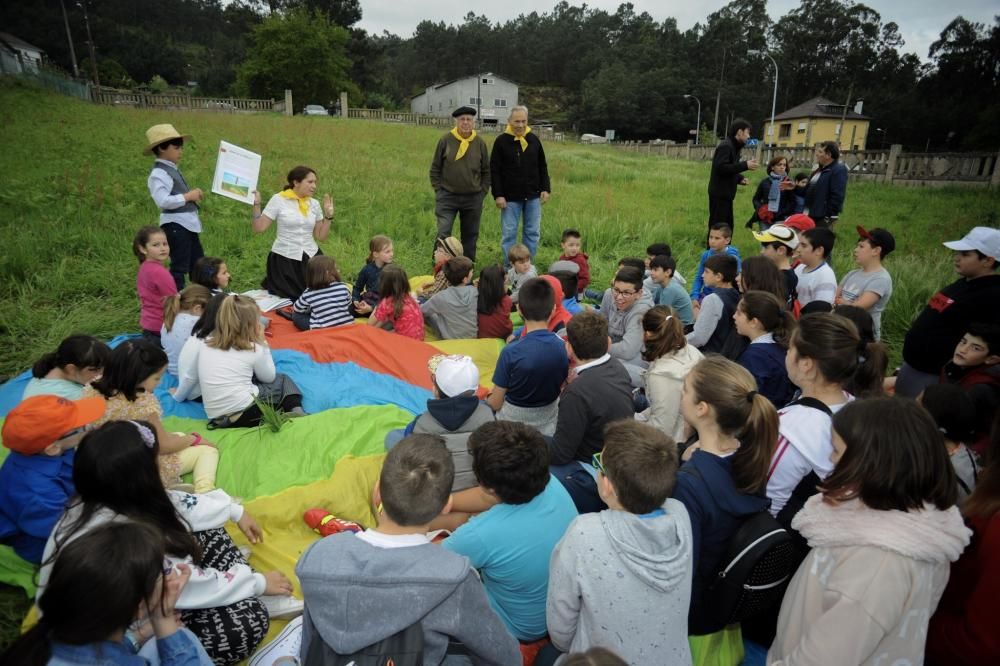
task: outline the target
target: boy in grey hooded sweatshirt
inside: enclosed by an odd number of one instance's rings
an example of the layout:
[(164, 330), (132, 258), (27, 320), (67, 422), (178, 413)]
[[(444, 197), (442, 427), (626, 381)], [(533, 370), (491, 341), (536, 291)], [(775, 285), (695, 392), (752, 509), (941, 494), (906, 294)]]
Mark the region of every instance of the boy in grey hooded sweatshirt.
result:
[(425, 537), (431, 520), (450, 509), (454, 464), (442, 438), (424, 433), (404, 438), (389, 452), (374, 491), (374, 501), (382, 506), (377, 528), (357, 534), (342, 532), (319, 540), (307, 549), (295, 567), (305, 602), (300, 656), (304, 663), (313, 642), (321, 641), (338, 654), (351, 654), (420, 622), (424, 636), (424, 666), (436, 666), (445, 660), (450, 639), (461, 643), (475, 664), (505, 666), (522, 663), (519, 647), (490, 605), (483, 587), (466, 559), (432, 543)]
[(595, 646), (608, 647), (630, 664), (689, 665), (692, 659), (687, 636), (687, 618), (692, 578), (692, 537), (689, 517), (682, 503), (669, 498), (675, 483), (678, 461), (676, 445), (669, 437), (652, 427), (630, 419), (609, 424), (602, 453), (594, 455), (599, 493), (610, 509), (580, 516), (573, 521), (551, 557), (546, 619), (552, 646), (563, 652), (581, 652)]

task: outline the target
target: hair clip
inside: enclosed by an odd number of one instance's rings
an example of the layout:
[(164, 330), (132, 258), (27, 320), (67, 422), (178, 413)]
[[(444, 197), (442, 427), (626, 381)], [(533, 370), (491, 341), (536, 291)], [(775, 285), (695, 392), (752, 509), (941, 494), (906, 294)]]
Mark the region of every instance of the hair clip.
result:
[(755, 396), (758, 395), (758, 391), (754, 390), (750, 390), (746, 395), (746, 399), (748, 403), (752, 403), (753, 401)]
[(858, 364), (862, 365), (866, 363), (867, 359), (864, 355), (860, 354), (859, 354), (857, 358)]
[(155, 443), (155, 436), (152, 430), (148, 427), (134, 420), (130, 420), (129, 422), (136, 427), (144, 443), (147, 448), (152, 448)]

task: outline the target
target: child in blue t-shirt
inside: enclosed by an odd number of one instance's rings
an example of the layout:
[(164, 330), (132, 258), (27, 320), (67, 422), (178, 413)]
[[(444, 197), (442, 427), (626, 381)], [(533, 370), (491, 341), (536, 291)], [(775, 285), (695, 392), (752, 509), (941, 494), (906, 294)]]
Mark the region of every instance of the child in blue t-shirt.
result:
[(568, 357), (563, 339), (548, 330), (548, 320), (555, 306), (555, 289), (543, 278), (534, 278), (522, 284), (517, 308), (525, 322), (523, 337), (505, 347), (499, 357), (493, 377), (494, 388), (487, 398), (487, 402), (497, 414), (498, 419), (518, 422), (537, 427), (543, 434), (551, 436), (554, 432), (558, 414), (558, 398), (568, 373)]
[(577, 513), (574, 503), (562, 484), (549, 474), (549, 453), (545, 440), (537, 430), (522, 423), (497, 421), (483, 425), (470, 435), (468, 442), (473, 462), (473, 470), (482, 490), (497, 500), (497, 504), (469, 520), (441, 543), (446, 549), (468, 558), (472, 567), (479, 570), (491, 605), (514, 636), (523, 642), (536, 641), (546, 635), (546, 600), (552, 551)]
[(706, 296), (712, 292), (712, 288), (705, 285), (703, 274), (706, 260), (713, 255), (727, 254), (736, 258), (737, 262), (737, 273), (739, 273), (740, 261), (740, 251), (731, 245), (732, 235), (732, 228), (726, 223), (716, 223), (711, 226), (708, 243), (710, 248), (704, 251), (701, 255), (690, 294), (692, 301), (699, 303)]

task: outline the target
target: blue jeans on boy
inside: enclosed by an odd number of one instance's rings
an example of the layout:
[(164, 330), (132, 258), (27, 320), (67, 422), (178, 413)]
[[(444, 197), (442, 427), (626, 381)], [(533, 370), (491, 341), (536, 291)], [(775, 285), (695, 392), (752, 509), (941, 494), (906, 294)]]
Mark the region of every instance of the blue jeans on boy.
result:
[(524, 220), (522, 235), (523, 244), (527, 246), (532, 257), (535, 256), (540, 238), (541, 205), (540, 198), (536, 198), (519, 201), (507, 201), (506, 208), (501, 209), (501, 217), (502, 237), (501, 244), (504, 264), (509, 267), (508, 253), (510, 248), (517, 242), (517, 232), (522, 216)]
[(161, 229), (167, 238), (170, 249), (170, 266), (169, 270), (179, 291), (185, 287), (185, 280), (196, 262), (204, 256), (203, 248), (200, 242), (200, 234), (193, 232), (174, 222), (169, 222), (161, 225)]

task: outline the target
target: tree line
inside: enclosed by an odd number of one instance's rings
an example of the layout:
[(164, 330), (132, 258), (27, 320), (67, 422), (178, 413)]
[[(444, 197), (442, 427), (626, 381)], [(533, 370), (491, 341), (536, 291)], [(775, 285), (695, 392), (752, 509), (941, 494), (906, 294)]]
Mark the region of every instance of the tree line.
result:
[(729, 120), (738, 115), (752, 120), (758, 137), (771, 109), (774, 72), (770, 60), (754, 50), (771, 55), (779, 67), (778, 112), (820, 95), (842, 104), (864, 99), (864, 113), (873, 117), (868, 146), (899, 142), (914, 150), (996, 150), (1000, 145), (1000, 15), (989, 26), (957, 16), (944, 27), (924, 60), (906, 49), (896, 24), (864, 4), (850, 0), (807, 0), (774, 22), (766, 12), (766, 0), (734, 0), (688, 30), (680, 31), (674, 18), (658, 21), (626, 2), (612, 12), (562, 1), (548, 11), (520, 15), (501, 23), (470, 12), (458, 23), (422, 21), (410, 37), (370, 34), (357, 26), (362, 16), (359, 0), (160, 0), (151, 4), (122, 0), (43, 0), (33, 3), (4, 3), (0, 15), (5, 30), (46, 50), (49, 60), (70, 72), (71, 60), (64, 22), (64, 8), (84, 76), (93, 77), (83, 13), (85, 1), (101, 84), (121, 87), (183, 85), (196, 82), (198, 93), (281, 98), (284, 88), (291, 88), (298, 107), (308, 103), (328, 104), (346, 89), (353, 105), (408, 110), (410, 98), (431, 84), (487, 71), (517, 82), (535, 118), (587, 133), (615, 129), (621, 138), (685, 140), (694, 124), (694, 95), (702, 101), (702, 129), (722, 135)]

